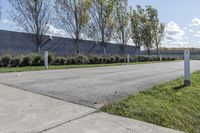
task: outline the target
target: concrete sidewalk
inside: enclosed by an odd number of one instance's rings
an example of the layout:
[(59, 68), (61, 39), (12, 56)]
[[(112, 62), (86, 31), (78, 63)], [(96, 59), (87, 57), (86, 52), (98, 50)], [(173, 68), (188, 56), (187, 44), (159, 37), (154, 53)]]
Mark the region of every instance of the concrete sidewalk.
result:
[(142, 122), (130, 119), (120, 117), (96, 111), (95, 109), (86, 107), (55, 99), (25, 91), (3, 85), (0, 84), (0, 133), (40, 133), (44, 132), (49, 133), (181, 133), (181, 132), (165, 128)]

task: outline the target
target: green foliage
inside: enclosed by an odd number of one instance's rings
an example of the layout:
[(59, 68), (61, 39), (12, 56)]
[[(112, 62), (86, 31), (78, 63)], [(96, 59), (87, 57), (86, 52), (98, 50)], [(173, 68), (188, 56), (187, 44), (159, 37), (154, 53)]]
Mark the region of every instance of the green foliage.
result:
[(2, 66), (7, 67), (11, 65), (10, 62), (11, 64), (12, 56), (10, 55), (5, 55), (4, 57), (3, 55), (1, 62), (2, 62)]
[(23, 60), (23, 57), (21, 56), (17, 56), (19, 57), (14, 57), (11, 62), (11, 66), (14, 67), (18, 67), (22, 64)]
[(42, 55), (38, 54), (34, 54), (36, 55), (33, 55), (33, 65), (36, 66), (40, 66), (44, 64), (43, 58)]
[(88, 57), (81, 55), (80, 55), (76, 57), (75, 58), (76, 62), (75, 60), (76, 64), (88, 64), (89, 62), (89, 61)]
[(56, 57), (54, 63), (54, 65), (63, 65), (68, 64), (68, 62), (66, 58), (64, 57)]
[(94, 0), (92, 5), (90, 11), (91, 20), (88, 27), (87, 33), (90, 38), (97, 42), (101, 42), (99, 43), (103, 46), (104, 52), (104, 56), (106, 56), (106, 42), (108, 42), (112, 39), (115, 28), (115, 24), (114, 19), (113, 20), (115, 14), (114, 13), (114, 9), (116, 2), (115, 0)]
[(102, 110), (113, 114), (135, 119), (158, 125), (183, 131), (191, 133), (200, 133), (199, 123), (200, 124), (200, 96), (200, 72), (192, 74), (191, 81), (192, 81), (192, 85), (188, 87), (183, 87), (183, 78), (169, 82), (165, 84), (159, 85), (140, 93), (131, 95), (127, 98), (122, 99), (112, 104), (109, 104), (101, 109)]
[(90, 19), (89, 12), (89, 10), (92, 4), (92, 0), (55, 0), (55, 9), (57, 13), (57, 15), (60, 19), (61, 21), (58, 22), (59, 26), (65, 30), (73, 35), (70, 36), (76, 39), (76, 48), (78, 56), (80, 54), (79, 43), (80, 42), (78, 42), (81, 37), (81, 35), (84, 31), (84, 30), (88, 23)]
[(55, 55), (53, 53), (49, 53), (48, 56), (48, 62), (50, 65), (53, 64), (55, 59)]
[[(127, 57), (125, 56), (109, 56), (105, 57), (99, 56), (85, 56), (81, 55), (73, 57), (68, 57), (56, 56), (53, 54), (49, 53), (49, 65), (68, 65), (87, 64), (104, 64), (123, 63), (127, 63)], [(23, 55), (13, 57), (10, 55), (6, 55), (0, 58), (0, 66), (9, 67), (15, 67), (34, 66), (40, 66), (44, 65), (44, 60), (42, 55), (37, 53), (35, 54)], [(130, 57), (130, 62), (141, 62), (156, 61), (160, 61), (160, 57), (158, 56), (134, 56)], [(177, 59), (173, 58), (163, 57), (163, 61), (172, 61)]]
[(27, 55), (23, 57), (22, 66), (31, 66), (33, 62), (33, 56), (31, 55)]
[(132, 41), (137, 45), (135, 46), (144, 46), (148, 52), (148, 55), (152, 54), (150, 52), (152, 48), (156, 47), (158, 51), (158, 49), (164, 36), (164, 32), (165, 28), (164, 24), (160, 22), (158, 15), (158, 11), (151, 6), (146, 6), (146, 9), (143, 9), (140, 5), (139, 7), (138, 5), (136, 10), (132, 10), (131, 19)]

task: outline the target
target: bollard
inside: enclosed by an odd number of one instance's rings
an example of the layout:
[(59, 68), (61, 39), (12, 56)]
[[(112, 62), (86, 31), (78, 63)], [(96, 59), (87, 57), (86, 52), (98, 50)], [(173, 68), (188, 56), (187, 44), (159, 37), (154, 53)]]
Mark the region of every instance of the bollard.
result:
[(160, 61), (162, 61), (162, 56), (160, 54)]
[(47, 70), (48, 68), (48, 51), (44, 51), (44, 65)]
[(186, 86), (190, 86), (191, 82), (190, 81), (190, 51), (189, 50), (185, 50), (184, 53), (184, 85)]
[(129, 65), (130, 61), (130, 56), (131, 55), (127, 54), (127, 62)]

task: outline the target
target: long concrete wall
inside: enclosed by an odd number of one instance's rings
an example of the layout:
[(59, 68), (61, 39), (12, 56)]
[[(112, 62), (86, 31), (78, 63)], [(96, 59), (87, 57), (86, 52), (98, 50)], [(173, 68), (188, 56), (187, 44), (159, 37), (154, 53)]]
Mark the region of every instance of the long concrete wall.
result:
[[(184, 50), (161, 50), (160, 52), (159, 50), (159, 55), (163, 56), (164, 57), (173, 57), (179, 59), (184, 59)], [(200, 50), (190, 50), (191, 58), (191, 59), (196, 60), (200, 60)], [(141, 51), (140, 54), (143, 55), (147, 55), (147, 52), (145, 51)], [(157, 55), (157, 52), (155, 51), (151, 51), (151, 55)]]
[[(32, 53), (36, 51), (36, 47), (35, 46), (24, 33), (5, 31), (1, 31), (0, 29), (0, 54), (15, 54), (13, 55), (19, 54), (23, 54)], [(71, 56), (76, 54), (75, 40), (74, 39), (58, 37), (53, 37), (53, 40), (49, 41), (41, 50), (43, 51), (47, 50), (58, 55), (69, 55)], [(80, 48), (81, 54), (88, 55), (103, 55), (103, 49), (101, 45), (97, 44), (93, 41), (80, 40)], [(123, 54), (123, 52), (119, 44), (114, 44), (108, 43), (106, 49), (108, 55), (118, 55)], [(126, 46), (126, 50), (127, 54), (134, 55), (139, 55), (140, 53), (140, 47), (130, 46)], [(45, 39), (47, 40), (50, 38), (46, 35)]]

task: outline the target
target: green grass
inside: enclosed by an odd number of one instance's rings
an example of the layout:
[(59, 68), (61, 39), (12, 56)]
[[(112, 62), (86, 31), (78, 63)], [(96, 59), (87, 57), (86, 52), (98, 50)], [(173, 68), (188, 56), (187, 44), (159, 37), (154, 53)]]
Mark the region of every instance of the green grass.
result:
[[(106, 64), (94, 64), (78, 65), (69, 65), (53, 66), (49, 66), (49, 70), (64, 69), (80, 68), (84, 68), (99, 67), (113, 66), (128, 65), (144, 64), (151, 63), (159, 63), (159, 61), (155, 62), (136, 62), (128, 64), (126, 63), (122, 63)], [(39, 71), (44, 70), (46, 69), (42, 66), (30, 66), (28, 67), (0, 67), (0, 73), (16, 72), (31, 71)]]
[(113, 114), (135, 119), (165, 127), (183, 131), (191, 133), (200, 133), (200, 72), (192, 74), (191, 81), (192, 81), (192, 85), (188, 87), (183, 87), (183, 78), (178, 79), (161, 85), (156, 86), (148, 90), (141, 92), (137, 94), (131, 95), (127, 98), (122, 99), (112, 104), (108, 104), (100, 110)]

